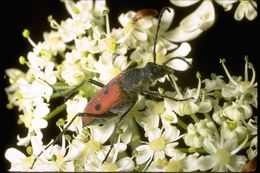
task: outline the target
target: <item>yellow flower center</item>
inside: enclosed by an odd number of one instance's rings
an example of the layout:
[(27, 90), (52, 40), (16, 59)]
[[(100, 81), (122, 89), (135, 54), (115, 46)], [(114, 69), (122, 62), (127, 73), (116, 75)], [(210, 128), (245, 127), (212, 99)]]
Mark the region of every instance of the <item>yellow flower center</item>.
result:
[(116, 42), (114, 38), (109, 38), (105, 40), (105, 42), (110, 51), (113, 52), (116, 50)]
[(168, 113), (166, 116), (165, 114), (165, 120), (169, 122), (172, 122), (173, 120), (172, 115), (171, 117)]
[(132, 30), (136, 27), (135, 26), (133, 22), (129, 22), (124, 28), (125, 35), (126, 34), (128, 33), (133, 31)]
[(244, 92), (249, 88), (250, 88), (250, 82), (248, 81), (242, 81), (238, 83), (238, 85), (241, 91)]
[(86, 148), (88, 152), (88, 154), (92, 154), (100, 149), (101, 145), (101, 143), (97, 141), (95, 141), (91, 139), (91, 141), (90, 139), (86, 145)]
[(113, 77), (112, 78), (116, 76), (120, 73), (121, 73), (121, 70), (117, 67), (112, 68), (108, 69), (109, 76)]
[(216, 153), (217, 160), (219, 164), (219, 165), (224, 166), (228, 164), (230, 160), (230, 153), (225, 149), (218, 149)]
[(160, 113), (164, 112), (164, 103), (162, 102), (156, 102), (152, 101), (151, 104), (152, 104), (151, 108), (150, 108), (152, 112), (159, 114), (162, 114)]
[(170, 161), (167, 166), (165, 170), (167, 172), (180, 172), (182, 169), (182, 163), (181, 165), (180, 161)]
[(165, 142), (164, 139), (160, 138), (159, 138), (152, 140), (149, 144), (150, 148), (154, 151), (158, 151), (162, 150), (165, 146)]
[(28, 167), (32, 165), (34, 161), (34, 159), (30, 156), (25, 158), (24, 158), (21, 163), (22, 165), (19, 166), (23, 167)]
[(162, 64), (166, 61), (166, 57), (162, 54), (161, 53), (157, 53), (156, 56), (156, 62), (161, 65)]
[(56, 162), (59, 167), (61, 167), (64, 162), (64, 158), (63, 155), (58, 154), (57, 156), (56, 154)]
[(168, 161), (165, 159), (159, 159), (155, 161), (156, 167), (161, 168), (165, 167), (166, 165), (167, 167)]
[(112, 163), (104, 163), (101, 168), (103, 171), (113, 172), (117, 171), (118, 167), (114, 164)]

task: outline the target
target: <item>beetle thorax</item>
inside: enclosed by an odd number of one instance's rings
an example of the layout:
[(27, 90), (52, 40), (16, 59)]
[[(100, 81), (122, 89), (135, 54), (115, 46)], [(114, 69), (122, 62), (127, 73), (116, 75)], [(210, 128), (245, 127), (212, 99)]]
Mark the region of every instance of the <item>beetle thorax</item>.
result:
[(148, 88), (158, 79), (162, 77), (171, 72), (170, 70), (169, 72), (169, 67), (164, 66), (151, 62), (150, 62), (143, 68), (136, 68), (130, 69), (122, 73), (122, 78), (120, 82), (122, 87), (123, 88), (125, 92), (132, 94), (138, 94), (142, 91), (147, 89)]

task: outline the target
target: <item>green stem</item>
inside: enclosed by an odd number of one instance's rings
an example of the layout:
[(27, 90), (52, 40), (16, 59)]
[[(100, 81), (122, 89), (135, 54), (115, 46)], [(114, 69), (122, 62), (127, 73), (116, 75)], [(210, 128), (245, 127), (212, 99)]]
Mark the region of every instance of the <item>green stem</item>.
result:
[(64, 102), (63, 104), (57, 107), (45, 117), (45, 120), (48, 120), (52, 118), (61, 112), (66, 108), (66, 104)]
[(61, 94), (59, 93), (53, 93), (50, 98), (53, 99), (60, 97), (61, 97)]
[(208, 153), (202, 148), (192, 148), (194, 149), (188, 148), (180, 148), (176, 147), (175, 149), (176, 149), (182, 152), (187, 153), (194, 153), (196, 152), (201, 153), (205, 153), (203, 154)]
[(197, 124), (199, 121), (199, 120), (197, 116), (193, 113), (192, 112), (191, 117)]
[(213, 121), (209, 114), (208, 113), (204, 113), (205, 116), (208, 120)]
[(182, 128), (185, 130), (187, 130), (187, 124), (185, 123), (180, 119), (179, 118), (177, 124)]
[[(141, 138), (142, 135), (141, 134), (137, 125), (136, 121), (132, 119), (134, 118), (132, 117), (131, 116), (132, 120), (131, 118), (132, 124), (132, 135), (135, 136), (139, 136)], [(140, 145), (140, 140), (133, 140), (135, 141), (131, 141), (129, 144), (129, 146), (132, 153), (136, 148), (136, 147)]]

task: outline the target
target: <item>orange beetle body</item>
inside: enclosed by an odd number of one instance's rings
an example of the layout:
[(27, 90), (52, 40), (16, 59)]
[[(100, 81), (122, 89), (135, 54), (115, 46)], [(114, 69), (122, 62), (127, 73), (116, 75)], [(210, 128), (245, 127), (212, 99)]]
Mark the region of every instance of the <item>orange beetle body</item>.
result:
[(125, 114), (134, 105), (137, 100), (140, 93), (147, 91), (154, 81), (168, 74), (173, 74), (173, 69), (164, 65), (159, 65), (153, 62), (148, 62), (145, 67), (141, 68), (132, 68), (125, 71), (120, 74), (114, 78), (100, 90), (96, 96), (92, 98), (86, 106), (83, 113), (79, 114), (82, 118), (83, 125), (86, 126), (90, 124), (95, 123), (94, 119), (100, 122), (101, 118), (108, 118), (112, 116), (121, 116)]

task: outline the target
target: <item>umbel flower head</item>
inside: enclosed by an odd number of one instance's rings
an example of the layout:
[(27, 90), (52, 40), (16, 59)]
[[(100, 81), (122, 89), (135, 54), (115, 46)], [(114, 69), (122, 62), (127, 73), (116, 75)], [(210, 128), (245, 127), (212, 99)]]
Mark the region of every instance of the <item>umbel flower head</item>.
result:
[[(10, 163), (10, 171), (99, 171), (160, 171), (164, 172), (215, 171), (242, 171), (246, 163), (257, 156), (257, 120), (255, 111), (257, 107), (257, 86), (255, 69), (246, 56), (244, 77), (234, 76), (229, 72), (224, 59), (220, 61), (226, 75), (212, 74), (212, 79), (202, 79), (200, 72), (196, 75), (198, 82), (197, 88), (192, 88), (188, 86), (184, 89), (178, 86), (178, 78), (172, 73), (157, 80), (161, 83), (167, 85), (169, 90), (153, 84), (154, 91), (146, 90), (139, 94), (136, 101), (125, 117), (118, 116), (97, 118), (91, 117), (98, 122), (84, 126), (81, 117), (74, 118), (78, 113), (82, 113), (87, 105), (103, 86), (101, 83), (106, 84), (127, 69), (141, 69), (148, 63), (154, 61), (154, 51), (156, 56), (156, 63), (183, 72), (190, 68), (192, 60), (189, 54), (192, 50), (192, 46), (189, 41), (197, 38), (215, 23), (215, 15), (214, 3), (223, 6), (224, 10), (228, 11), (237, 3), (237, 7), (234, 16), (237, 21), (245, 17), (249, 20), (253, 20), (257, 15), (255, 0), (211, 1), (196, 0), (192, 1), (174, 0), (169, 1), (174, 5), (187, 8), (196, 3), (200, 3), (196, 9), (180, 21), (178, 26), (172, 29), (172, 24), (175, 20), (175, 10), (171, 7), (164, 11), (160, 19), (146, 11), (139, 12), (129, 11), (120, 15), (118, 19), (121, 26), (117, 28), (110, 28), (109, 17), (109, 11), (105, 1), (83, 0), (77, 2), (66, 0), (64, 4), (70, 16), (60, 22), (49, 16), (51, 31), (43, 33), (43, 41), (37, 43), (31, 39), (29, 30), (25, 29), (23, 35), (33, 47), (27, 55), (19, 57), (19, 62), (28, 68), (24, 71), (14, 68), (7, 69), (6, 74), (9, 79), (10, 85), (5, 88), (9, 101), (7, 108), (17, 107), (19, 112), (18, 120), (27, 130), (27, 135), (23, 136), (17, 135), (17, 145), (6, 150), (5, 157)], [(47, 134), (43, 130), (49, 127), (49, 122), (55, 115), (60, 117), (56, 124), (60, 131), (60, 141), (53, 143), (54, 139), (47, 141), (42, 141)], [(55, 99), (66, 100), (60, 105), (56, 105)], [(98, 82), (87, 83), (86, 79), (92, 79)], [(162, 21), (157, 31), (158, 20)], [(142, 17), (135, 17), (137, 14)], [(155, 35), (157, 36), (155, 45)], [(151, 83), (156, 84), (156, 80)]]

